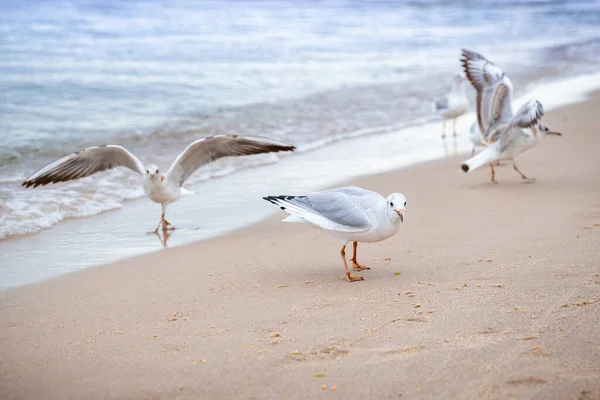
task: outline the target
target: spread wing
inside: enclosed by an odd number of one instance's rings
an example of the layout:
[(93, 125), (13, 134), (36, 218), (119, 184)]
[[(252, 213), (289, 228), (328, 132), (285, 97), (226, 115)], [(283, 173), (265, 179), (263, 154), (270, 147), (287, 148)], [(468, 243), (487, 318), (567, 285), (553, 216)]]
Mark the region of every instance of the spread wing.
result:
[(528, 128), (534, 126), (541, 118), (544, 114), (543, 107), (539, 101), (535, 100), (530, 100), (522, 106), (520, 108), (515, 114), (509, 122), (509, 126), (517, 127), (522, 128)]
[(120, 166), (128, 168), (141, 175), (144, 175), (145, 168), (141, 161), (135, 156), (123, 147), (115, 145), (106, 145), (87, 148), (85, 150), (70, 154), (47, 165), (39, 170), (21, 184), (26, 187), (44, 185), (51, 183), (64, 182), (89, 176), (97, 172), (103, 171), (115, 168)]
[(181, 186), (199, 167), (224, 157), (250, 155), (255, 154), (295, 150), (294, 146), (289, 145), (269, 139), (260, 137), (246, 137), (234, 135), (218, 135), (197, 140), (192, 143), (178, 156), (169, 169), (166, 174), (166, 178), (171, 182), (176, 183)]
[(492, 86), (490, 98), (486, 100), (490, 103), (490, 117), (488, 129), (492, 127), (508, 123), (513, 118), (512, 99), (513, 88), (512, 83), (509, 78), (505, 75)]
[(512, 106), (511, 102), (512, 94), (512, 84), (510, 80), (503, 71), (478, 53), (463, 49), (462, 52), (461, 63), (468, 79), (476, 91), (476, 99), (477, 119), (479, 126), (481, 132), (486, 132), (492, 123), (497, 124), (510, 113), (512, 116)]
[(529, 128), (535, 125), (544, 114), (542, 104), (536, 100), (530, 100), (517, 111), (502, 133), (500, 139), (500, 152), (504, 151), (516, 137), (525, 133), (520, 129)]

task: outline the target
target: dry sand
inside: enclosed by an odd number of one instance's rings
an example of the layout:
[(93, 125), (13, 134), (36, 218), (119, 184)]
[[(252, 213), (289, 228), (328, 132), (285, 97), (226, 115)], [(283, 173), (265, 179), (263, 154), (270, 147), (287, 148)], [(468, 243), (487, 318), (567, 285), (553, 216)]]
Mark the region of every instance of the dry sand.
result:
[(600, 131), (592, 116), (600, 110), (600, 95), (590, 101), (554, 111), (544, 121), (565, 134), (562, 138), (549, 138), (519, 159), (519, 167), (538, 181), (524, 185), (509, 165), (498, 169), (499, 185), (490, 185), (486, 168), (465, 176), (459, 168), (460, 159), (454, 158), (350, 182), (385, 194), (400, 190), (409, 198), (405, 223), (397, 236), (383, 243), (360, 245), (359, 261), (371, 267), (362, 283), (344, 282), (338, 242), (307, 226), (279, 223), (277, 218), (235, 234), (83, 271), (0, 294), (0, 399), (175, 399), (424, 398), (433, 399), (482, 398), (599, 399), (600, 387)]

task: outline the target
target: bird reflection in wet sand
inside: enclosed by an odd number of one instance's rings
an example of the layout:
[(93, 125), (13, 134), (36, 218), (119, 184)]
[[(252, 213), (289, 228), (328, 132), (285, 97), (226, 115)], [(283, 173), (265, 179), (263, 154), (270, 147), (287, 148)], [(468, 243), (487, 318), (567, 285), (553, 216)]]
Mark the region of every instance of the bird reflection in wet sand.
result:
[[(171, 231), (167, 230), (161, 230), (157, 231), (149, 232), (149, 234), (155, 234), (162, 244), (164, 248), (168, 248), (167, 243), (170, 237), (171, 237), (173, 233), (172, 229)], [(163, 233), (161, 235), (160, 231), (161, 232)]]

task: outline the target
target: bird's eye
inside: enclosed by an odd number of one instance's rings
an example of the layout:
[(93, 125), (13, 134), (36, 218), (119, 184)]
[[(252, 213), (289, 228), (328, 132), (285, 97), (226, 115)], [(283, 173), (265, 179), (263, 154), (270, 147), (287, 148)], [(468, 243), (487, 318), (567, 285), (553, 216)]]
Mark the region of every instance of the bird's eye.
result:
[(406, 207), (407, 202), (405, 200), (404, 205)]
[(390, 205), (392, 208), (394, 206), (393, 202), (391, 202)]
[(147, 168), (146, 173), (149, 173), (149, 170)]

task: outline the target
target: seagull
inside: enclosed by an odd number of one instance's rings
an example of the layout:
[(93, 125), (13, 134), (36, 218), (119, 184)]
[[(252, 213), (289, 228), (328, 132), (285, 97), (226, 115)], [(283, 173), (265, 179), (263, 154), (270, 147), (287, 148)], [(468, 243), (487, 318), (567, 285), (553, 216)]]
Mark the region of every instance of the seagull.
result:
[(470, 128), (469, 135), (469, 140), (473, 143), (473, 147), (471, 155), (472, 156), (477, 152), (481, 151), (487, 147), (487, 142), (483, 139), (483, 134), (479, 128), (479, 125), (477, 121), (474, 121)]
[(340, 239), (343, 244), (341, 255), (344, 264), (347, 281), (363, 281), (363, 277), (352, 275), (349, 271), (345, 255), (345, 250), (348, 243), (353, 242), (353, 256), (351, 260), (355, 271), (371, 269), (358, 263), (357, 258), (357, 250), (358, 242), (377, 242), (382, 241), (396, 234), (403, 220), (406, 206), (406, 197), (399, 193), (392, 194), (386, 198), (375, 192), (356, 187), (343, 187), (300, 196), (286, 195), (262, 197), (291, 215), (282, 221), (304, 223), (322, 230)]
[(143, 177), (143, 189), (147, 197), (162, 206), (162, 212), (160, 221), (154, 233), (157, 233), (162, 224), (163, 232), (175, 229), (165, 218), (167, 205), (192, 192), (181, 186), (199, 167), (224, 157), (296, 150), (294, 146), (261, 137), (248, 137), (233, 135), (218, 135), (197, 140), (187, 146), (183, 152), (179, 154), (166, 173), (162, 175), (155, 164), (144, 165), (137, 157), (123, 147), (116, 145), (106, 145), (87, 148), (81, 151), (67, 155), (43, 167), (22, 183), (23, 187), (32, 187), (43, 186), (50, 183), (64, 182), (89, 176), (95, 173), (119, 167), (126, 167), (139, 174)]
[[(472, 151), (471, 156), (472, 157), (477, 153), (484, 150), (488, 145), (483, 136), (483, 133), (480, 131), (478, 122), (476, 121), (472, 123), (469, 133), (469, 140), (473, 143), (473, 147)], [(497, 161), (492, 165), (496, 166), (500, 166), (504, 165), (499, 161)]]
[(523, 105), (515, 115), (512, 108), (512, 97), (513, 87), (510, 78), (499, 68), (478, 53), (463, 49), (461, 62), (468, 79), (476, 90), (477, 122), (479, 133), (484, 133), (481, 137), (487, 148), (463, 163), (461, 167), (464, 172), (470, 172), (486, 164), (490, 164), (491, 172), (491, 182), (496, 184), (493, 162), (503, 160), (512, 160), (514, 169), (526, 180), (530, 179), (517, 168), (515, 161), (515, 157), (535, 146), (541, 137), (552, 135), (561, 136), (561, 133), (553, 131), (547, 126), (538, 122), (544, 114), (542, 104), (538, 101), (530, 101)]
[(536, 145), (541, 137), (552, 135), (562, 136), (561, 133), (553, 131), (547, 126), (542, 124), (538, 124), (538, 120), (543, 116), (543, 109), (541, 103), (537, 101), (530, 101), (521, 107), (508, 123), (497, 128), (491, 133), (488, 147), (477, 155), (464, 162), (461, 167), (464, 172), (470, 172), (486, 164), (490, 165), (492, 173), (491, 178), (491, 183), (496, 183), (493, 162), (501, 160), (512, 160), (514, 170), (518, 172), (525, 181), (530, 179), (518, 169), (514, 160), (516, 156), (528, 150)]
[(469, 104), (469, 102), (465, 92), (464, 86), (465, 78), (460, 75), (455, 75), (452, 88), (450, 92), (437, 100), (433, 104), (434, 111), (441, 115), (443, 119), (443, 125), (442, 138), (446, 137), (445, 133), (446, 129), (446, 121), (451, 118), (453, 122), (453, 136), (457, 136), (456, 129), (456, 118), (460, 116), (466, 112)]

